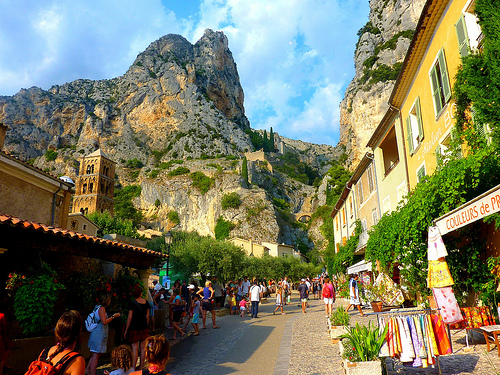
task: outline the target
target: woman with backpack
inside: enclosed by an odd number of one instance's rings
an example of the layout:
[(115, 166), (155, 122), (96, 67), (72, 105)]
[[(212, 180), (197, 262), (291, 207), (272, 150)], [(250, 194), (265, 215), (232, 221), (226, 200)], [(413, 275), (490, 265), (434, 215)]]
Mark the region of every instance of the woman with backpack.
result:
[(86, 370), (86, 374), (95, 375), (99, 357), (107, 351), (107, 345), (109, 328), (108, 324), (115, 318), (119, 317), (121, 313), (116, 313), (109, 317), (107, 316), (106, 309), (109, 305), (111, 301), (111, 294), (108, 292), (100, 292), (98, 299), (98, 303), (91, 314), (94, 314), (94, 320), (98, 322), (94, 329), (90, 333), (88, 342), (88, 346), (92, 355), (88, 363)]
[(56, 345), (44, 349), (37, 360), (32, 362), (28, 370), (25, 375), (38, 375), (48, 373), (50, 369), (53, 369), (55, 374), (60, 375), (84, 375), (85, 371), (85, 360), (75, 349), (79, 339), (82, 328), (82, 319), (79, 313), (74, 309), (63, 314), (58, 321), (55, 328), (55, 337)]
[(129, 311), (124, 336), (128, 341), (132, 348), (132, 360), (133, 368), (135, 369), (140, 347), (140, 368), (143, 368), (144, 364), (144, 341), (149, 335), (149, 331), (148, 327), (149, 321), (149, 310), (150, 306), (147, 300), (142, 297), (143, 291), (142, 287), (139, 285), (135, 285), (132, 292), (134, 299), (133, 301), (129, 303)]
[(322, 290), (322, 295), (325, 305), (326, 318), (330, 316), (332, 312), (333, 303), (335, 299), (335, 291), (332, 283), (328, 277), (324, 278), (324, 282)]

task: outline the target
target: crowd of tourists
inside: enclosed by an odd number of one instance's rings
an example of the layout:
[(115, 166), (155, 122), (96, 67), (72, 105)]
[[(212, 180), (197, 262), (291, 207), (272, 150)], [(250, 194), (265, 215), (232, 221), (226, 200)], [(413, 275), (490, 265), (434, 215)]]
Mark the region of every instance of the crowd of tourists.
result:
[[(259, 318), (259, 305), (262, 299), (275, 294), (275, 308), (272, 315), (278, 313), (285, 314), (286, 305), (291, 303), (292, 290), (299, 291), (301, 311), (306, 314), (309, 298), (324, 299), (326, 315), (330, 315), (335, 297), (335, 289), (329, 278), (322, 276), (314, 279), (302, 279), (299, 284), (294, 284), (286, 277), (276, 280), (250, 280), (246, 277), (223, 284), (214, 277), (204, 283), (204, 287), (199, 287), (197, 281), (193, 280), (189, 283), (177, 279), (169, 290), (155, 281), (151, 290), (146, 291), (138, 284), (133, 287), (132, 294), (133, 298), (128, 307), (128, 313), (121, 338), (128, 344), (115, 347), (111, 355), (112, 372), (105, 371), (105, 375), (166, 375), (164, 368), (168, 358), (170, 348), (168, 340), (164, 335), (150, 336), (151, 323), (154, 318), (154, 310), (161, 309), (168, 311), (169, 328), (173, 330), (173, 340), (183, 339), (190, 324), (193, 329), (193, 337), (200, 334), (200, 319), (203, 330), (207, 328), (206, 321), (209, 312), (214, 330), (220, 328), (216, 322), (216, 308), (227, 308), (232, 316)], [(113, 320), (120, 317), (120, 313), (108, 314), (111, 297), (110, 292), (103, 292), (99, 295), (97, 305), (84, 323), (80, 314), (73, 310), (64, 313), (56, 324), (55, 331), (56, 345), (43, 350), (36, 360), (32, 362), (26, 375), (40, 375), (47, 366), (54, 367), (54, 374), (67, 375), (95, 375), (100, 356), (107, 352), (109, 325)], [(84, 359), (75, 349), (84, 326), (90, 333), (88, 344), (91, 354), (87, 366)]]

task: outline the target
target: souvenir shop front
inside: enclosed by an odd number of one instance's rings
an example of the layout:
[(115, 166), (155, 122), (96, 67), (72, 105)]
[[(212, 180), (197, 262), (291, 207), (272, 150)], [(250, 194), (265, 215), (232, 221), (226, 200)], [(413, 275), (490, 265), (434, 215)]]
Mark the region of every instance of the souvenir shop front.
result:
[(387, 312), (377, 313), (378, 327), (388, 327), (386, 341), (380, 352), (380, 357), (385, 358), (390, 357), (398, 360), (406, 366), (413, 367), (426, 367), (437, 364), (440, 375), (439, 356), (454, 353), (450, 330), (463, 329), (467, 330), (481, 328), (484, 332), (496, 330), (495, 322), (488, 307), (475, 307), (459, 308), (452, 289), (454, 282), (448, 268), (446, 261), (447, 252), (441, 236), (493, 213), (500, 212), (500, 185), (445, 215), (435, 220), (434, 226), (429, 227), (428, 242), (428, 286), (432, 291), (437, 307), (430, 309), (404, 309)]

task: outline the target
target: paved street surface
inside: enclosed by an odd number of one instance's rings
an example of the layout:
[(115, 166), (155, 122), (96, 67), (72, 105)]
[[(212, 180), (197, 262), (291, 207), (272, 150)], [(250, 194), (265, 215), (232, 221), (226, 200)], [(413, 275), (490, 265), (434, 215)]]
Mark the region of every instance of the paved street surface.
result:
[[(286, 315), (273, 315), (274, 298), (269, 298), (269, 302), (259, 306), (259, 318), (244, 317), (227, 315), (216, 319), (221, 329), (214, 329), (208, 316), (206, 330), (200, 329), (200, 336), (191, 336), (191, 331), (185, 338), (172, 343), (171, 357), (166, 370), (173, 375), (184, 374), (250, 374), (297, 375), (312, 374), (339, 375), (344, 374), (338, 349), (338, 344), (333, 344), (328, 333), (323, 301), (312, 300), (306, 314), (302, 314), (296, 293), (291, 305), (285, 306)], [(500, 360), (496, 347), (487, 354), (484, 340), (475, 340), (468, 352), (465, 343), (465, 334), (452, 331), (453, 349), (455, 354), (441, 357), (440, 362), (442, 374), (464, 374), (487, 375), (500, 374)], [(426, 369), (405, 367), (390, 358), (387, 362), (388, 375), (439, 375), (437, 366)], [(351, 326), (357, 322), (367, 325), (369, 321), (375, 324), (375, 315), (361, 317), (358, 312), (351, 311)], [(346, 307), (348, 303), (339, 298), (334, 307), (342, 304)], [(167, 330), (166, 334), (169, 340), (172, 336), (172, 330)], [(109, 365), (100, 367), (100, 372)], [(372, 310), (363, 310), (366, 314)]]

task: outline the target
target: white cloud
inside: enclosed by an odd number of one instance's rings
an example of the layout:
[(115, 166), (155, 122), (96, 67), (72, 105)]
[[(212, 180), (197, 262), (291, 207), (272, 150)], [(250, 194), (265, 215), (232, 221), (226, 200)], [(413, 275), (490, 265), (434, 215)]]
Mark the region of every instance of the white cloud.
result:
[(192, 13), (181, 17), (168, 8), (170, 3), (179, 9), (184, 3), (175, 3), (171, 0), (117, 1), (76, 0), (72, 2), (60, 0), (30, 1), (18, 2), (0, 2), (0, 14), (9, 15), (0, 21), (0, 95), (12, 95), (21, 88), (36, 85), (46, 89), (55, 84), (61, 84), (78, 78), (101, 79), (122, 75), (140, 52), (160, 36), (170, 33), (179, 33), (195, 43), (206, 29), (223, 30), (229, 39), (229, 46), (235, 59), (244, 91), (246, 112), (254, 128), (272, 128), (282, 135), (293, 138), (335, 144), (338, 138), (338, 106), (343, 94), (343, 90), (354, 74), (353, 57), (357, 31), (367, 19), (368, 3), (355, 0), (200, 0), (197, 8), (194, 0), (185, 2)]

